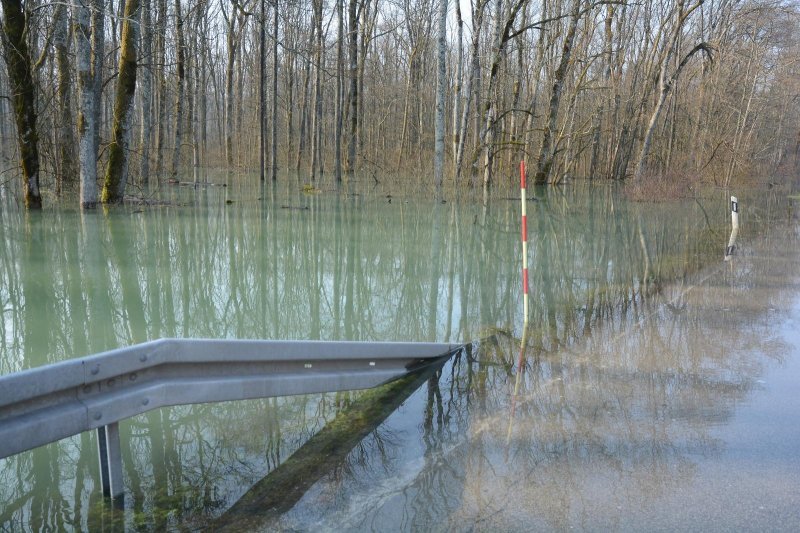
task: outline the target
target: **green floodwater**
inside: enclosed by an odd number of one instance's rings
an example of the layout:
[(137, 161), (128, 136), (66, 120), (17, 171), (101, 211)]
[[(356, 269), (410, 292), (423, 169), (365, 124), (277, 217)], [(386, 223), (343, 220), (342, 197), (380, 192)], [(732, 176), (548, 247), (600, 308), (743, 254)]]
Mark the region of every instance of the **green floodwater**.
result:
[(272, 186), (166, 186), (147, 204), (85, 214), (67, 208), (25, 214), (6, 190), (0, 192), (0, 375), (161, 337), (440, 341), (470, 344), (440, 370), (369, 391), (164, 408), (121, 423), (126, 497), (117, 508), (99, 496), (95, 435), (84, 434), (0, 461), (0, 530), (502, 530), (799, 529), (800, 523), (799, 393), (800, 231), (793, 202), (780, 192), (741, 192), (739, 249), (733, 261), (722, 263), (730, 225), (727, 191), (711, 191), (695, 199), (655, 204), (629, 203), (611, 186), (542, 189), (528, 205), (531, 321), (521, 372), (517, 369), (522, 322), (518, 191), (497, 192), (487, 205), (467, 199), (440, 204), (420, 196), (363, 184), (306, 195), (297, 182)]

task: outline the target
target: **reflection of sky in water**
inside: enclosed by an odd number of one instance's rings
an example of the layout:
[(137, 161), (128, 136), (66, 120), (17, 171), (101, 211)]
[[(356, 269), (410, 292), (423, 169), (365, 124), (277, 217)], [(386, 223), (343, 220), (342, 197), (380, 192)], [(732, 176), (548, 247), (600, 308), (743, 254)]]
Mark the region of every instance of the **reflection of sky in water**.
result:
[[(790, 443), (797, 443), (797, 395), (787, 374), (798, 375), (797, 300), (792, 251), (797, 236), (775, 242), (753, 236), (743, 210), (742, 252), (733, 264), (713, 271), (703, 265), (719, 263), (725, 241), (727, 200), (665, 205), (626, 205), (606, 187), (587, 193), (559, 187), (530, 207), (532, 322), (526, 370), (507, 439), (521, 320), (517, 202), (497, 202), (485, 210), (477, 205), (385, 204), (380, 195), (341, 199), (284, 192), (264, 204), (247, 191), (211, 191), (190, 208), (159, 208), (94, 217), (88, 227), (73, 212), (54, 213), (58, 221), (32, 221), (26, 230), (38, 247), (28, 247), (10, 230), (23, 222), (6, 209), (0, 234), (0, 301), (4, 310), (0, 368), (3, 372), (161, 336), (463, 340), (494, 334), (445, 366), (439, 379), (424, 385), (383, 423), (344, 454), (345, 460), (315, 473), (319, 477), (284, 516), (228, 514), (229, 523), (247, 528), (332, 529), (672, 529), (742, 529), (751, 510), (763, 529), (793, 523), (785, 514), (798, 493), (797, 462)], [(162, 409), (123, 423), (126, 512), (114, 513), (97, 500), (94, 435), (83, 435), (0, 462), (0, 522), (5, 527), (70, 529), (122, 520), (128, 528), (200, 527), (217, 518), (264, 475), (319, 438), (321, 428), (347, 415), (358, 394), (334, 394)], [(754, 490), (753, 507), (741, 502)], [(705, 226), (706, 214), (720, 225)], [(308, 210), (282, 209), (307, 204)]]

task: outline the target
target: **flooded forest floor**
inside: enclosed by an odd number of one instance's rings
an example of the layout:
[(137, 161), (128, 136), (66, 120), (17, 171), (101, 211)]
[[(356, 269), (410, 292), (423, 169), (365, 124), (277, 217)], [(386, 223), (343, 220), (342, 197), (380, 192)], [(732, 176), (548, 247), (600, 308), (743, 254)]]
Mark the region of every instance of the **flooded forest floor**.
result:
[(731, 261), (722, 261), (731, 225), (727, 190), (663, 204), (630, 202), (611, 187), (548, 188), (529, 202), (531, 321), (527, 344), (521, 349), (519, 202), (515, 190), (485, 206), (471, 200), (443, 203), (403, 197), (393, 190), (304, 193), (296, 188), (208, 187), (197, 191), (177, 186), (163, 191), (158, 201), (85, 216), (68, 208), (30, 217), (10, 208), (0, 211), (0, 373), (9, 373), (161, 337), (440, 341), (466, 345), (442, 366), (372, 390), (162, 408), (120, 423), (126, 498), (117, 507), (99, 495), (95, 434), (86, 433), (0, 460), (0, 530), (426, 531), (659, 530), (800, 530), (800, 268), (800, 223), (794, 199), (781, 193), (742, 192), (742, 221), (737, 250)]

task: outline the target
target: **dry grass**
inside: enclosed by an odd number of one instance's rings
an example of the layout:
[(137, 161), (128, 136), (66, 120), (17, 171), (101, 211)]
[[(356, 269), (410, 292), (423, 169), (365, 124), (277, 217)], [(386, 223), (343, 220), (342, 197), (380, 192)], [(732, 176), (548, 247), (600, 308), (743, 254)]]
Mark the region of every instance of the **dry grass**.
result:
[(660, 202), (688, 198), (692, 197), (694, 194), (691, 186), (692, 182), (686, 174), (675, 172), (670, 172), (660, 175), (646, 175), (638, 180), (631, 180), (625, 183), (624, 194), (628, 200), (636, 202)]

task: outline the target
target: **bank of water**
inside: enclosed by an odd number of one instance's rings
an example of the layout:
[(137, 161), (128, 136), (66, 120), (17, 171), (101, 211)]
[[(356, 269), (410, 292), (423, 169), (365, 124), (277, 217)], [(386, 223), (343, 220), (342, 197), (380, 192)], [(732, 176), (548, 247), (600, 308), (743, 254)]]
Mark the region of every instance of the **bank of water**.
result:
[(521, 328), (519, 202), (512, 191), (498, 194), (488, 205), (467, 201), (440, 203), (370, 187), (303, 193), (297, 185), (270, 187), (170, 187), (153, 198), (159, 202), (86, 215), (65, 208), (28, 216), (5, 203), (0, 225), (0, 372), (6, 373), (160, 337), (197, 337), (447, 341), (472, 343), (438, 372), (367, 393), (345, 393), (161, 409), (121, 424), (126, 494), (123, 510), (107, 506), (99, 495), (94, 436), (88, 433), (0, 461), (0, 524), (7, 529), (182, 528), (380, 530), (538, 529), (779, 528), (797, 523), (798, 461), (790, 445), (799, 416), (791, 376), (798, 376), (798, 280), (791, 265), (798, 260), (798, 232), (791, 205), (778, 194), (742, 194), (740, 251), (732, 263), (721, 264), (729, 223), (726, 193), (717, 190), (692, 200), (662, 204), (630, 204), (611, 187), (551, 188), (529, 202), (532, 324), (518, 394), (514, 395)]

